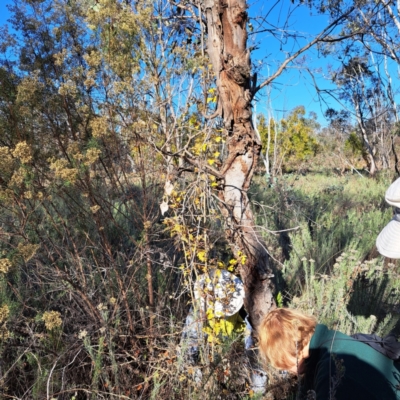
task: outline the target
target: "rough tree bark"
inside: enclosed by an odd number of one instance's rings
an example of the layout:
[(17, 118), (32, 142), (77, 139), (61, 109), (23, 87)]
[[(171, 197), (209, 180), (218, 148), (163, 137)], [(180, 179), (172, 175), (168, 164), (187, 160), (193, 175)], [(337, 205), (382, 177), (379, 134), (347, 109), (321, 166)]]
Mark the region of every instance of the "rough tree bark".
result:
[(216, 113), (206, 118), (223, 117), (228, 154), (220, 170), (222, 188), (219, 193), (222, 212), (226, 220), (227, 236), (235, 253), (241, 252), (246, 255), (246, 262), (240, 272), (245, 288), (245, 307), (249, 315), (252, 326), (256, 329), (264, 315), (275, 306), (273, 274), (268, 253), (264, 242), (256, 230), (253, 214), (247, 194), (261, 150), (261, 144), (252, 125), (251, 101), (256, 90), (256, 79), (251, 74), (250, 52), (247, 48), (247, 5), (245, 0), (205, 0), (202, 5), (207, 19), (208, 31), (207, 49), (215, 74), (218, 93), (218, 107)]

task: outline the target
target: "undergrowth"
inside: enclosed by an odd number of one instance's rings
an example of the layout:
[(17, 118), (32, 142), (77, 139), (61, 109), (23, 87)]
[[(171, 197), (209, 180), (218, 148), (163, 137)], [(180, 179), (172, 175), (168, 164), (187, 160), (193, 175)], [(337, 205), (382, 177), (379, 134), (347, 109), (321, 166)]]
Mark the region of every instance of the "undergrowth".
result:
[[(179, 252), (154, 215), (149, 237), (143, 236), (144, 223), (132, 217), (132, 211), (146, 208), (140, 187), (136, 188), (136, 196), (109, 199), (104, 195), (97, 222), (78, 218), (89, 206), (75, 193), (75, 208), (65, 202), (70, 189), (63, 187), (61, 191), (53, 191), (51, 199), (32, 204), (31, 220), (26, 223), (25, 240), (2, 242), (2, 252), (12, 262), (0, 281), (1, 365), (1, 394), (3, 398), (34, 399), (52, 398), (63, 399), (276, 399), (295, 398), (296, 379), (268, 368), (269, 384), (264, 397), (252, 391), (244, 346), (244, 333), (236, 332), (215, 342), (199, 341), (199, 357), (194, 363), (189, 359), (182, 336), (185, 319), (190, 307), (190, 297), (181, 284), (184, 278), (179, 267)], [(271, 185), (261, 180), (251, 188), (258, 224), (267, 243), (276, 268), (281, 305), (298, 308), (315, 315), (321, 323), (349, 334), (358, 332), (384, 334), (399, 331), (400, 276), (397, 262), (380, 257), (374, 246), (376, 236), (391, 217), (391, 211), (382, 198), (390, 180), (386, 177), (375, 180), (355, 176), (339, 177), (317, 175), (297, 176), (281, 177)], [(153, 249), (151, 255), (155, 299), (154, 308), (149, 307), (147, 252)], [(3, 237), (12, 237), (10, 213), (2, 207)], [(225, 255), (222, 241), (216, 242), (214, 251)], [(219, 227), (217, 223), (213, 228), (217, 237)], [(85, 238), (84, 232), (90, 232), (91, 238)]]

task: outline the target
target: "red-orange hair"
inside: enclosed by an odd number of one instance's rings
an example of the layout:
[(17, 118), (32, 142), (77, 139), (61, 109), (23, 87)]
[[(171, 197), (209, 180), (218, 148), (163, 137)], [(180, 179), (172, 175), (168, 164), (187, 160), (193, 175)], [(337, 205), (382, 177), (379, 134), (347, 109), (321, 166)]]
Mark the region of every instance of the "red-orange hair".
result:
[(293, 360), (296, 360), (299, 354), (311, 339), (316, 327), (317, 321), (315, 317), (306, 315), (299, 311), (285, 308), (278, 308), (269, 312), (263, 319), (258, 329), (259, 347), (262, 355), (266, 361), (276, 368), (281, 369), (288, 369), (293, 364)]

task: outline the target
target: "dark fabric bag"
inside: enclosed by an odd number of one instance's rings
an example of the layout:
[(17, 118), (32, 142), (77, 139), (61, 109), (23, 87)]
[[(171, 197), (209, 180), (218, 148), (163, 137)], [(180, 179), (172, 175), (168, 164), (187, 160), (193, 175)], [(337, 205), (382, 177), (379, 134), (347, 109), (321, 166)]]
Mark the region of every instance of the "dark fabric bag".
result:
[(400, 361), (400, 344), (397, 340), (395, 334), (390, 334), (384, 337), (383, 338), (373, 334), (364, 334), (359, 333), (350, 336), (353, 338), (370, 346), (387, 357), (395, 361)]

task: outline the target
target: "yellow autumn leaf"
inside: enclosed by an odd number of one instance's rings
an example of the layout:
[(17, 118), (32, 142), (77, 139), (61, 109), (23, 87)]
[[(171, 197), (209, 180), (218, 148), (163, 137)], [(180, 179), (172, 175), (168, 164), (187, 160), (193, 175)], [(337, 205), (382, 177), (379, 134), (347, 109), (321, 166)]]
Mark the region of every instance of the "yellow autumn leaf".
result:
[(226, 319), (222, 319), (224, 320), (221, 320), (221, 324), (223, 328), (224, 335), (228, 336), (232, 336), (231, 335), (234, 329), (234, 323)]
[(209, 165), (213, 165), (215, 163), (215, 159), (208, 159), (207, 161)]
[(184, 242), (188, 244), (189, 243), (187, 238), (183, 235), (182, 235), (180, 239)]
[(197, 155), (199, 155), (202, 150), (201, 147), (201, 146), (199, 143), (197, 144), (194, 146), (193, 145), (192, 151)]
[(217, 335), (221, 332), (221, 324), (219, 321), (215, 323), (213, 329), (213, 330), (216, 336)]
[[(215, 316), (213, 310), (210, 308), (208, 308), (206, 312), (207, 319), (210, 320), (214, 319)], [(213, 325), (213, 324), (211, 321), (210, 324), (211, 328)]]
[(192, 126), (196, 124), (197, 123), (197, 119), (195, 115), (192, 115), (189, 120), (189, 125)]
[(204, 251), (200, 251), (197, 253), (197, 257), (198, 257), (200, 261), (205, 262), (206, 260), (206, 252)]

